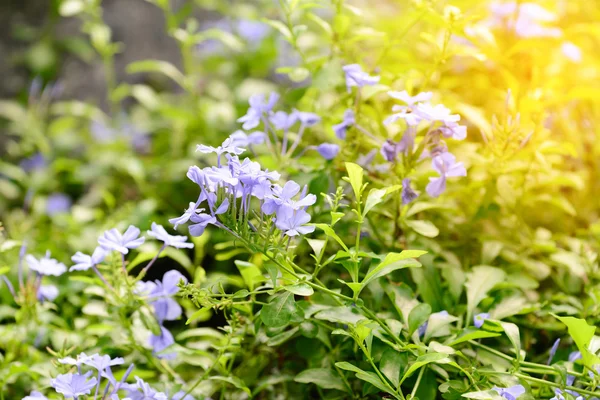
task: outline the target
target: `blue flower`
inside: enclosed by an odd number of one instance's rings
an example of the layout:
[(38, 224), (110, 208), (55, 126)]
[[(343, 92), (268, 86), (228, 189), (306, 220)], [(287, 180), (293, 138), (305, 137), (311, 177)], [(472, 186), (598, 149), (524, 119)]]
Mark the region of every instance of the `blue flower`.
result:
[(581, 352), (577, 351), (570, 353), (568, 359), (569, 362), (574, 362), (577, 360), (582, 358)]
[(149, 342), (153, 349), (153, 353), (160, 359), (171, 359), (175, 358), (176, 354), (172, 353), (162, 354), (163, 351), (175, 343), (174, 339), (171, 333), (163, 326), (160, 326), (161, 334), (157, 336), (158, 335), (151, 335)]
[(29, 172), (44, 169), (47, 165), (47, 161), (41, 153), (37, 153), (32, 156), (21, 161), (19, 165), (25, 172)]
[(243, 129), (248, 130), (257, 127), (260, 123), (263, 116), (272, 110), (279, 97), (278, 93), (271, 92), (267, 101), (264, 94), (256, 94), (250, 97), (249, 102), (250, 107), (245, 115), (236, 121), (243, 123)]
[(150, 303), (154, 308), (156, 316), (159, 321), (178, 319), (181, 315), (182, 311), (181, 306), (172, 297), (181, 289), (177, 286), (182, 279), (187, 284), (187, 279), (178, 270), (172, 270), (167, 272), (163, 276), (162, 281), (158, 280), (151, 282), (139, 282), (136, 292), (148, 296)]
[(294, 210), (298, 210), (310, 206), (316, 202), (316, 196), (312, 194), (305, 195), (304, 193), (301, 194), (299, 200), (293, 200), (300, 191), (300, 185), (293, 181), (289, 181), (282, 187), (276, 184), (272, 189), (272, 195), (266, 196), (262, 208), (263, 212), (268, 215), (278, 212), (279, 208), (285, 205), (288, 206)]
[(405, 178), (402, 182), (402, 189), (401, 193), (402, 205), (406, 205), (410, 203), (418, 197), (418, 194), (412, 189), (410, 185), (411, 181), (409, 178)]
[(140, 378), (136, 376), (135, 378), (137, 382), (136, 385), (128, 385), (127, 388), (128, 388), (127, 399), (134, 400), (169, 400), (166, 394), (157, 391), (151, 388), (149, 384), (145, 382)]
[(558, 347), (560, 343), (560, 338), (554, 342), (554, 343), (549, 352), (549, 357), (547, 363), (547, 365), (550, 365), (557, 351)]
[(525, 388), (521, 385), (517, 385), (507, 388), (503, 388), (495, 387), (491, 388), (496, 391), (500, 396), (507, 400), (515, 400), (520, 396), (526, 392)]
[(244, 148), (253, 145), (258, 145), (264, 143), (266, 139), (266, 134), (263, 132), (257, 131), (247, 134), (243, 130), (238, 130), (230, 135), (229, 138), (233, 141), (232, 145), (238, 147)]
[(445, 191), (446, 187), (446, 178), (448, 177), (467, 176), (466, 170), (462, 162), (456, 162), (455, 156), (448, 152), (445, 152), (432, 158), (432, 166), (441, 176), (429, 178), (430, 181), (426, 188), (428, 194), (433, 197), (437, 197)]
[(82, 363), (91, 367), (92, 367), (101, 372), (112, 366), (118, 365), (122, 365), (124, 363), (124, 359), (120, 357), (113, 359), (107, 355), (99, 355), (98, 353), (85, 357), (81, 357)]
[(179, 216), (181, 217), (173, 218), (169, 219), (169, 222), (173, 224), (175, 229), (181, 224), (186, 224), (184, 223), (188, 222), (192, 215), (198, 214), (199, 213), (203, 211), (205, 209), (198, 209), (197, 207), (197, 203), (191, 202), (190, 201), (188, 209), (185, 210), (183, 215)]
[(71, 357), (67, 357), (60, 359), (58, 359), (58, 362), (62, 364), (69, 365), (79, 366), (83, 365), (85, 361), (87, 361), (89, 357), (86, 353), (83, 352), (78, 355), (76, 359)]
[(38, 260), (34, 256), (30, 255), (26, 255), (25, 259), (29, 267), (29, 269), (34, 271), (41, 275), (46, 275), (59, 276), (66, 272), (67, 268), (63, 263), (61, 263), (54, 259), (50, 258), (50, 252), (48, 251), (44, 257)]
[(345, 77), (347, 89), (349, 93), (351, 91), (351, 87), (355, 86), (359, 88), (369, 85), (374, 85), (379, 82), (380, 78), (379, 76), (371, 76), (362, 70), (361, 66), (358, 64), (351, 64), (343, 67), (343, 71), (345, 72)]
[(286, 112), (282, 111), (278, 111), (271, 116), (269, 120), (273, 125), (276, 129), (280, 130), (287, 131), (298, 121), (298, 116), (294, 113), (287, 114)]
[(218, 159), (218, 167), (221, 163), (221, 155), (224, 153), (239, 155), (245, 152), (244, 148), (237, 147), (234, 140), (230, 136), (219, 146), (215, 148), (215, 147), (204, 145), (197, 145), (196, 151), (207, 154), (213, 153), (217, 154)]
[(334, 125), (332, 127), (337, 138), (344, 140), (347, 134), (347, 130), (356, 123), (354, 111), (351, 109), (347, 109), (344, 113), (342, 122)]
[(52, 302), (58, 296), (59, 292), (58, 288), (54, 285), (41, 285), (38, 290), (37, 295), (37, 299), (41, 302), (48, 301)]
[(488, 313), (482, 313), (475, 315), (473, 318), (473, 323), (476, 328), (481, 328), (483, 325), (485, 320), (489, 319), (490, 318), (490, 314)]
[(399, 119), (405, 120), (406, 124), (410, 126), (415, 126), (419, 124), (424, 117), (414, 112), (418, 103), (427, 102), (432, 98), (433, 94), (430, 92), (426, 92), (420, 93), (414, 96), (410, 96), (406, 91), (399, 92), (391, 91), (387, 93), (394, 98), (403, 101), (407, 105), (394, 105), (392, 108), (393, 114), (384, 120), (384, 124), (388, 125), (395, 122)]
[(191, 216), (190, 220), (193, 224), (189, 225), (188, 229), (191, 236), (197, 237), (202, 235), (208, 225), (217, 223), (217, 218), (208, 214), (202, 213), (200, 214), (195, 214)]
[(336, 157), (340, 150), (340, 146), (336, 144), (328, 143), (323, 143), (316, 147), (317, 152), (325, 159), (327, 160), (331, 160)]
[(276, 223), (277, 228), (284, 232), (286, 235), (291, 237), (299, 235), (305, 235), (314, 231), (316, 227), (312, 226), (305, 226), (311, 219), (310, 215), (303, 210), (295, 210), (288, 206), (281, 206), (277, 212)]
[(140, 234), (140, 230), (131, 224), (123, 235), (115, 228), (104, 232), (103, 236), (98, 239), (98, 242), (103, 249), (111, 251), (117, 251), (122, 254), (127, 254), (130, 250), (138, 247), (145, 242), (145, 237), (138, 237)]
[(37, 391), (32, 391), (29, 396), (24, 397), (22, 400), (48, 400), (46, 396), (45, 396), (41, 393)]
[(399, 154), (403, 149), (401, 143), (390, 140), (392, 139), (387, 139), (383, 144), (381, 148), (380, 152), (386, 161), (391, 162), (395, 162)]
[(299, 110), (294, 109), (291, 115), (294, 115), (300, 122), (302, 126), (306, 127), (310, 127), (315, 125), (321, 121), (321, 117), (318, 115), (314, 113), (298, 111)]
[(184, 395), (187, 393), (183, 391), (180, 391), (178, 392), (172, 396), (171, 400), (194, 400), (194, 397), (190, 395)]
[(55, 193), (48, 196), (46, 203), (46, 214), (49, 216), (53, 216), (58, 214), (67, 212), (70, 210), (72, 203), (70, 197), (63, 193)]
[(96, 377), (92, 377), (89, 381), (88, 379), (91, 374), (91, 371), (84, 375), (76, 374), (71, 374), (73, 373), (59, 375), (54, 379), (51, 380), (51, 386), (55, 389), (57, 393), (63, 394), (67, 398), (76, 398), (79, 396), (90, 394), (91, 390), (96, 386), (97, 381)]
[(388, 94), (391, 97), (402, 101), (408, 105), (409, 107), (421, 102), (427, 102), (431, 100), (433, 96), (433, 92), (421, 92), (414, 96), (410, 96), (406, 90), (400, 92), (396, 91), (389, 91)]
[(89, 269), (102, 262), (106, 255), (106, 250), (101, 247), (97, 247), (94, 251), (91, 256), (77, 251), (77, 253), (71, 257), (71, 260), (77, 264), (69, 268), (69, 271), (85, 271)]
[(147, 231), (148, 235), (152, 236), (161, 241), (163, 241), (165, 246), (171, 246), (177, 248), (193, 248), (195, 244), (186, 242), (188, 237), (184, 236), (176, 235), (171, 235), (166, 231), (164, 227), (153, 222), (151, 226), (151, 231)]

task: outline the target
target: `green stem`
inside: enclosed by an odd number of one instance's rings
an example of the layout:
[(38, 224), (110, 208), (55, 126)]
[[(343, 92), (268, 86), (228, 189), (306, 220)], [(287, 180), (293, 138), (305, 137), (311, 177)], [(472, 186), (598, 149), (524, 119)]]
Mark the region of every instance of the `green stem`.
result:
[(419, 386), (425, 371), (426, 367), (422, 367), (420, 370), (420, 371), (412, 391), (411, 394), (411, 399), (415, 397)]

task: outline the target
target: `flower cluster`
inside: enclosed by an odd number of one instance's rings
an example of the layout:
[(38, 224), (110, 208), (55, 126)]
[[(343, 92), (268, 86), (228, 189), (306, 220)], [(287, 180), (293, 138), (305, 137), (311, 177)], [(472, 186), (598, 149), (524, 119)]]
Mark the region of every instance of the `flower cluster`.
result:
[[(57, 360), (61, 364), (77, 367), (77, 373), (60, 374), (55, 378), (51, 380), (51, 385), (57, 393), (61, 394), (66, 398), (77, 399), (81, 396), (89, 395), (94, 391), (94, 399), (102, 399), (109, 398), (115, 400), (120, 398), (118, 394), (121, 390), (126, 393), (124, 400), (139, 400), (143, 399), (154, 400), (193, 400), (193, 397), (182, 391), (178, 392), (171, 397), (164, 393), (156, 390), (137, 376), (135, 384), (125, 383), (134, 368), (134, 363), (130, 365), (119, 381), (113, 375), (111, 367), (124, 364), (124, 359), (119, 357), (113, 359), (107, 355), (94, 354), (89, 356), (85, 353), (80, 353), (76, 358), (68, 357)], [(49, 400), (40, 391), (33, 391), (30, 395), (23, 398), (23, 400)], [(93, 369), (83, 373), (82, 371), (84, 365)], [(103, 393), (99, 392), (104, 381), (105, 383)]]
[[(208, 225), (212, 225), (236, 231), (247, 229), (257, 230), (250, 220), (253, 201), (257, 202), (261, 221), (266, 216), (275, 215), (270, 222), (274, 222), (273, 229), (276, 228), (289, 237), (312, 232), (314, 227), (305, 225), (311, 220), (305, 209), (316, 202), (316, 196), (308, 193), (306, 185), (301, 191), (300, 185), (293, 181), (288, 181), (282, 186), (274, 183), (280, 179), (280, 174), (274, 171), (262, 170), (260, 164), (247, 158), (240, 160), (238, 155), (242, 149), (230, 145), (232, 138), (228, 138), (218, 149), (200, 145), (198, 149), (203, 152), (211, 151), (219, 155), (220, 151), (227, 154), (227, 164), (200, 169), (196, 166), (189, 167), (187, 177), (199, 186), (200, 192), (196, 202), (190, 202), (189, 206), (181, 216), (168, 220), (175, 226), (190, 222), (189, 231), (192, 236), (201, 236)], [(204, 202), (206, 208), (200, 207)]]

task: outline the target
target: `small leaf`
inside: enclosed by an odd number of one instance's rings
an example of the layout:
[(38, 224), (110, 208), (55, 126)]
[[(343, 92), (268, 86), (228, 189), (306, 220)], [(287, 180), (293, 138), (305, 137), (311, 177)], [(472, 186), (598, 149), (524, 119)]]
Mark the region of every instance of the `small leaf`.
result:
[(334, 389), (342, 391), (347, 390), (343, 382), (339, 375), (334, 371), (328, 368), (314, 368), (305, 370), (298, 374), (294, 380), (295, 381), (301, 383), (313, 383), (322, 388), (327, 389)]
[(357, 201), (360, 201), (362, 191), (363, 187), (363, 168), (356, 164), (347, 162), (345, 164), (348, 174), (349, 181), (353, 189)]
[(307, 284), (303, 283), (287, 286), (282, 287), (288, 291), (296, 295), (303, 296), (310, 296), (315, 293), (314, 292), (313, 288)]
[(293, 42), (293, 38), (292, 34), (287, 26), (283, 23), (281, 21), (268, 19), (262, 19), (262, 21), (268, 24), (280, 32), (285, 38), (289, 43)]
[(358, 313), (354, 313), (351, 308), (342, 306), (337, 307), (332, 307), (321, 311), (314, 315), (316, 319), (325, 320), (336, 323), (349, 324), (356, 325), (360, 321), (367, 318)]
[(397, 387), (400, 381), (400, 376), (403, 370), (407, 368), (408, 360), (407, 353), (401, 353), (395, 350), (387, 348), (383, 353), (379, 365), (381, 372)]
[(440, 363), (438, 362), (446, 363), (450, 361), (446, 354), (440, 353), (430, 353), (418, 357), (416, 361), (411, 365), (402, 378), (401, 383), (415, 372), (420, 368), (430, 363)]
[(411, 336), (421, 325), (427, 321), (431, 313), (431, 306), (426, 303), (421, 303), (413, 308), (410, 313), (408, 317), (409, 331), (409, 336)]
[(256, 284), (263, 282), (265, 279), (262, 274), (260, 268), (254, 264), (249, 262), (239, 260), (235, 260), (234, 262), (240, 273), (247, 287), (251, 290), (253, 290)]
[(426, 237), (434, 238), (439, 235), (439, 230), (432, 222), (423, 220), (406, 220), (406, 224), (416, 232)]
[(399, 253), (389, 253), (381, 263), (367, 273), (362, 282), (363, 286), (365, 286), (373, 280), (390, 273), (396, 270), (406, 268), (421, 267), (421, 263), (411, 258), (427, 253), (425, 251), (415, 250), (406, 250)]
[(287, 325), (296, 311), (296, 306), (293, 294), (290, 292), (286, 291), (273, 298), (269, 304), (263, 306), (260, 315), (263, 322), (267, 327), (276, 328), (282, 327)]
[(299, 329), (298, 327), (295, 327), (291, 329), (283, 332), (272, 337), (268, 339), (267, 344), (269, 346), (278, 346), (284, 343), (288, 340), (290, 339), (297, 333)]
[(487, 295), (490, 290), (505, 279), (505, 272), (497, 268), (488, 266), (478, 266), (473, 268), (471, 272), (467, 274), (467, 280), (465, 284), (467, 295), (467, 302), (469, 315), (472, 315), (472, 312), (477, 306)]
[(228, 383), (245, 392), (249, 395), (251, 395), (251, 392), (241, 379), (236, 377), (211, 376), (207, 379), (212, 380), (220, 381)]
[(480, 339), (484, 338), (497, 337), (501, 335), (499, 333), (489, 332), (479, 329), (472, 328), (468, 328), (463, 330), (462, 334), (456, 339), (449, 344), (449, 346), (454, 346), (458, 344), (472, 340)]
[(338, 242), (348, 253), (349, 249), (348, 248), (342, 240), (329, 225), (325, 224), (312, 224), (316, 227), (322, 230), (328, 236), (332, 238)]
[(382, 189), (371, 189), (367, 197), (363, 211), (363, 216), (365, 216), (373, 207), (382, 202), (385, 196), (398, 190), (403, 186), (400, 185), (395, 185), (388, 188)]

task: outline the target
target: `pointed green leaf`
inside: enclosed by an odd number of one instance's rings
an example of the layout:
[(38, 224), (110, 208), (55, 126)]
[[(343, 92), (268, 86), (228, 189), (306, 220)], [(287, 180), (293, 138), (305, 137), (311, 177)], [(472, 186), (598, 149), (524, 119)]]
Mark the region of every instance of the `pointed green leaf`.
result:
[(348, 174), (349, 181), (353, 189), (356, 198), (358, 202), (360, 199), (363, 187), (363, 168), (356, 164), (347, 162), (345, 164)]
[(467, 295), (467, 302), (469, 315), (472, 315), (472, 312), (477, 306), (487, 295), (492, 288), (503, 281), (504, 281), (506, 275), (503, 271), (497, 268), (488, 266), (479, 266), (473, 268), (471, 272), (467, 274), (467, 280), (465, 284)]
[(339, 375), (334, 371), (328, 368), (315, 368), (309, 369), (303, 371), (295, 377), (294, 381), (301, 383), (313, 383), (322, 388), (327, 389), (334, 389), (342, 391), (347, 390), (343, 382)]
[(596, 364), (600, 363), (600, 358), (590, 351), (589, 346), (595, 333), (596, 327), (587, 324), (586, 320), (572, 317), (562, 317), (555, 315), (554, 316), (567, 326), (569, 335), (572, 337), (579, 351), (581, 352), (584, 365), (591, 369)]
[(294, 299), (294, 295), (290, 292), (286, 291), (273, 298), (270, 303), (264, 306), (261, 311), (261, 319), (266, 326), (274, 328), (282, 327), (288, 324), (296, 311), (296, 307)]
[(416, 361), (411, 365), (402, 378), (401, 383), (419, 369), (424, 366), (430, 363), (447, 363), (451, 361), (446, 354), (440, 353), (430, 353), (418, 357)]

